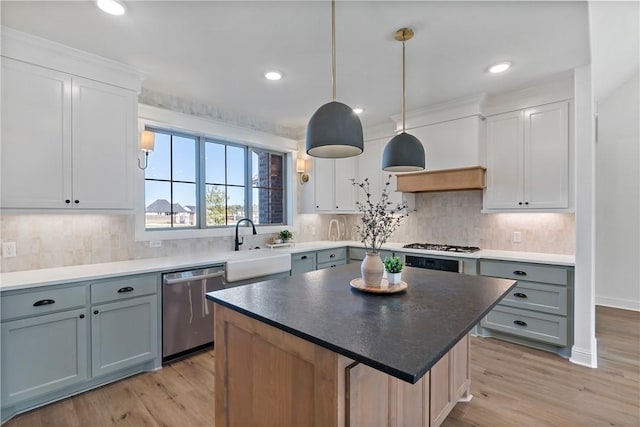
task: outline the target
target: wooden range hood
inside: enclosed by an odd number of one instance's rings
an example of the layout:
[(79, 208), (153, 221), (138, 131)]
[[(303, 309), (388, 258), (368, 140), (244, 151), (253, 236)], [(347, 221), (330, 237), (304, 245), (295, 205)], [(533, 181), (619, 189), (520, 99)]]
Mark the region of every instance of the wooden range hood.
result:
[(485, 173), (486, 169), (483, 167), (471, 167), (465, 168), (441, 170), (401, 174), (397, 174), (397, 191), (410, 193), (425, 192), (456, 191), (465, 190), (481, 190), (485, 188)]

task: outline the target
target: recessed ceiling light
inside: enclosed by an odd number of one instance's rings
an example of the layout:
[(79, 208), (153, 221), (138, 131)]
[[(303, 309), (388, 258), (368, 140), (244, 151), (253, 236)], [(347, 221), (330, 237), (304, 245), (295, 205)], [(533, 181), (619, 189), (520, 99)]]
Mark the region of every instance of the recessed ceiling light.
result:
[(264, 74), (265, 78), (269, 80), (276, 81), (281, 79), (283, 74), (277, 71), (269, 71)]
[(122, 15), (126, 12), (124, 6), (120, 3), (114, 0), (97, 0), (97, 6), (103, 11), (109, 14), (114, 15)]
[(358, 115), (364, 112), (364, 109), (360, 108), (355, 108), (353, 109), (354, 113), (358, 114)]
[(501, 62), (490, 67), (489, 70), (490, 73), (501, 73), (507, 70), (511, 67), (511, 63), (509, 62)]

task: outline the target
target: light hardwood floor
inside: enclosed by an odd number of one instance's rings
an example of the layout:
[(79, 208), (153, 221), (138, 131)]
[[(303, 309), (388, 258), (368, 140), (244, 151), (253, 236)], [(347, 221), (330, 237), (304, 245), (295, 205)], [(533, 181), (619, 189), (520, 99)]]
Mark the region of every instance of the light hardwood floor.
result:
[[(468, 403), (459, 403), (442, 425), (447, 427), (468, 426), (625, 426), (640, 427), (640, 313), (622, 310), (597, 307), (597, 331), (600, 367), (596, 370), (572, 364), (566, 360), (547, 353), (492, 339), (472, 339), (471, 355), (473, 400)], [(212, 426), (214, 418), (213, 351), (204, 351), (188, 358), (167, 365), (159, 372), (147, 373), (76, 396), (21, 415), (6, 423), (5, 427), (70, 426), (171, 426), (188, 427)]]

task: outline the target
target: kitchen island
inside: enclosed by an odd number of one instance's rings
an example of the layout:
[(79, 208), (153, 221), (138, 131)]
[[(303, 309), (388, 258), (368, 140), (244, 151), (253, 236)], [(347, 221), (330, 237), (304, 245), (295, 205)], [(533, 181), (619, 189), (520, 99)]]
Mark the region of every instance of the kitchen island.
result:
[(410, 285), (407, 291), (391, 295), (366, 294), (351, 288), (348, 282), (359, 275), (359, 263), (210, 293), (206, 297), (215, 302), (215, 425), (306, 425), (329, 426), (370, 425), (439, 425), (459, 399), (469, 399), (469, 330), (515, 285), (516, 281), (428, 270), (405, 268), (402, 279)]

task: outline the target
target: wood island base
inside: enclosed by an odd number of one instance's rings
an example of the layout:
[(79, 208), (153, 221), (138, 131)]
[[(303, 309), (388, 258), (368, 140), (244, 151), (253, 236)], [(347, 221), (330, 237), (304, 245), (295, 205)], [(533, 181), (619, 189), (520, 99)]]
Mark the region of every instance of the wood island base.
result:
[(215, 310), (215, 426), (271, 426), (275, 425), (298, 426), (437, 426), (441, 424), (459, 400), (470, 400), (469, 335), (465, 336), (416, 383), (411, 384), (338, 354), (334, 352), (216, 303)]

